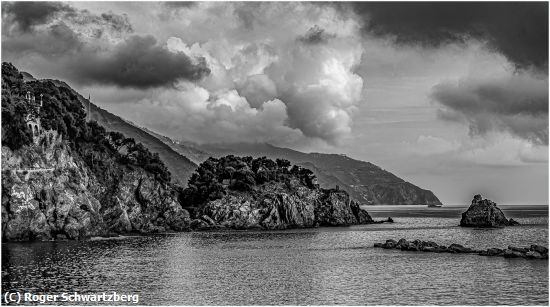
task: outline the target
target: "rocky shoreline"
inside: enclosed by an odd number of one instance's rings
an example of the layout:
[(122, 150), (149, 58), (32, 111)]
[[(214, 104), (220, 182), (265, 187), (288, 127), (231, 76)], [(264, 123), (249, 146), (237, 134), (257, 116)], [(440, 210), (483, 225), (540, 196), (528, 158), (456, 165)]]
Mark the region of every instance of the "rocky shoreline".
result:
[(398, 241), (391, 239), (388, 240), (384, 243), (375, 243), (374, 248), (395, 249), (406, 251), (413, 251), (439, 253), (452, 253), (475, 254), (482, 256), (497, 256), (507, 258), (543, 259), (548, 259), (548, 248), (538, 245), (533, 244), (528, 247), (520, 247), (510, 246), (506, 249), (492, 248), (485, 250), (477, 250), (454, 243), (448, 246), (438, 244), (432, 241), (422, 241), (420, 240), (408, 241), (403, 238)]
[(359, 223), (349, 225), (345, 224), (340, 225), (338, 224), (333, 225), (327, 224), (321, 224), (318, 222), (312, 225), (294, 225), (290, 227), (278, 225), (272, 228), (268, 228), (263, 225), (257, 224), (235, 226), (235, 224), (230, 224), (223, 222), (217, 222), (207, 215), (203, 215), (202, 217), (191, 220), (189, 231), (236, 231), (259, 230), (282, 230), (293, 229), (308, 228), (331, 227), (344, 227), (361, 224), (371, 224), (394, 223), (393, 219), (391, 217), (381, 220), (366, 220)]

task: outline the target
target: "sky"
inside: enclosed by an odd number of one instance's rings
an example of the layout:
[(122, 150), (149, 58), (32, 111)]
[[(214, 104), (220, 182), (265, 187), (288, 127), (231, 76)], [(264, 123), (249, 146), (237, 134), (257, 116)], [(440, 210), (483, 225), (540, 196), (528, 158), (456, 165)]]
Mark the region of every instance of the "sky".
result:
[(2, 61), (8, 61), (39, 78), (61, 79), (98, 105), (137, 124), (175, 139), (203, 143), (238, 142), (264, 142), (307, 152), (343, 153), (353, 158), (372, 162), (423, 188), (432, 190), (444, 204), (468, 204), (474, 194), (479, 193), (501, 204), (548, 204), (548, 4), (544, 2), (433, 2), (427, 3), (373, 2), (351, 3), (276, 2), (2, 2)]

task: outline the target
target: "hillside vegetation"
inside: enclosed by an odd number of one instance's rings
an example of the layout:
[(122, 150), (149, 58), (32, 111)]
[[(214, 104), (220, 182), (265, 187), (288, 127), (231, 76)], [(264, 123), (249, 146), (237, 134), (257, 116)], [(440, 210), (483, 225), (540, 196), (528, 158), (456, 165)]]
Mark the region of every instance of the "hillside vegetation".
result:
[(25, 124), (24, 117), (29, 111), (30, 106), (24, 98), (27, 92), (36, 97), (42, 93), (44, 102), (40, 115), (43, 130), (56, 130), (70, 146), (75, 151), (80, 155), (96, 176), (106, 181), (116, 180), (121, 177), (122, 168), (112, 168), (115, 163), (130, 167), (140, 167), (154, 175), (156, 179), (166, 183), (170, 182), (171, 174), (156, 153), (152, 153), (140, 143), (117, 132), (108, 132), (95, 121), (86, 122), (86, 114), (75, 92), (65, 87), (59, 87), (51, 80), (23, 82), (23, 77), (15, 67), (9, 63), (2, 63), (2, 146), (6, 146), (13, 150), (32, 144), (32, 133)]
[(189, 186), (181, 194), (181, 203), (193, 205), (193, 208), (186, 207), (198, 218), (190, 225), (199, 228), (216, 228), (220, 227), (238, 229), (260, 228), (265, 229), (278, 229), (365, 224), (374, 222), (368, 213), (359, 207), (359, 203), (352, 200), (347, 192), (337, 189), (320, 189), (313, 171), (294, 165), (284, 159), (271, 160), (265, 157), (256, 158), (229, 156), (210, 158), (201, 164), (189, 181)]
[(254, 159), (251, 157), (238, 157), (231, 155), (219, 158), (210, 158), (203, 162), (191, 177), (188, 186), (181, 195), (181, 203), (196, 205), (202, 205), (207, 202), (221, 198), (230, 191), (247, 192), (251, 192), (257, 190), (258, 186), (272, 182), (284, 183), (290, 185), (291, 178), (297, 178), (300, 183), (312, 189), (317, 187), (316, 179), (312, 171), (298, 166), (292, 166), (288, 160), (282, 159), (271, 160), (264, 157)]
[(228, 154), (259, 157), (265, 156), (272, 159), (277, 158), (287, 159), (292, 163), (312, 170), (316, 176), (321, 187), (328, 188), (337, 186), (346, 191), (355, 199), (363, 204), (376, 205), (441, 205), (440, 201), (431, 191), (423, 189), (411, 183), (404, 180), (372, 163), (353, 159), (344, 155), (317, 153), (305, 153), (291, 149), (278, 147), (263, 143), (248, 144), (243, 142), (235, 144), (208, 144), (200, 146), (201, 150), (208, 152), (213, 156), (223, 156)]
[[(133, 232), (143, 233), (190, 230), (190, 215), (177, 201), (177, 191), (171, 182), (171, 175), (157, 153), (152, 153), (142, 144), (117, 132), (109, 132), (95, 121), (86, 122), (86, 114), (78, 95), (61, 81), (37, 80), (23, 76), (10, 63), (2, 63), (2, 240), (8, 241), (85, 239), (91, 236), (110, 235)], [(42, 131), (33, 135), (25, 120), (30, 111), (41, 120)], [(39, 102), (39, 95), (43, 94), (43, 107), (39, 109), (24, 98), (27, 92)]]
[[(127, 121), (91, 103), (90, 106), (90, 116), (92, 120), (96, 121), (108, 131), (118, 132), (132, 138), (137, 142), (141, 143), (150, 151), (158, 154), (160, 158), (171, 174), (172, 182), (181, 186), (185, 186), (194, 170), (197, 168), (197, 164), (193, 163), (186, 155), (175, 151), (145, 129), (138, 127)], [(82, 96), (81, 100), (85, 105), (87, 103)]]

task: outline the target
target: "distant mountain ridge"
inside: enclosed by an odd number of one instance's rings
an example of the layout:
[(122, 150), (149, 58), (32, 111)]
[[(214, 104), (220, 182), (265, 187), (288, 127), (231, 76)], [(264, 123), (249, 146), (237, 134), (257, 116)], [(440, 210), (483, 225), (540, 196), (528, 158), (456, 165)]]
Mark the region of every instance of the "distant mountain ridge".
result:
[(369, 162), (356, 160), (341, 154), (305, 153), (291, 149), (278, 147), (264, 143), (207, 144), (201, 145), (185, 142), (174, 141), (166, 137), (161, 137), (162, 141), (176, 151), (183, 154), (191, 149), (204, 154), (196, 156), (198, 164), (207, 159), (209, 155), (220, 157), (230, 154), (242, 156), (249, 156), (258, 157), (265, 156), (272, 159), (281, 158), (287, 159), (292, 163), (312, 170), (317, 177), (321, 186), (327, 188), (338, 186), (349, 193), (355, 199), (365, 204), (372, 205), (421, 205), (442, 206), (441, 202), (431, 191), (420, 188)]

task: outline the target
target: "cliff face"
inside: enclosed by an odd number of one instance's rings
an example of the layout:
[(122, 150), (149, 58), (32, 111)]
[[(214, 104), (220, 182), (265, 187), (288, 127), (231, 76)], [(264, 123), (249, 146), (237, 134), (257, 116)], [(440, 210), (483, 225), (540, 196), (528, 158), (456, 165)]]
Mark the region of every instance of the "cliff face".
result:
[(294, 181), (292, 191), (282, 184), (267, 184), (254, 194), (231, 194), (217, 200), (208, 202), (200, 212), (214, 221), (216, 225), (234, 229), (245, 229), (254, 228), (273, 229), (306, 228), (322, 226), (342, 226), (373, 223), (372, 219), (367, 212), (359, 208), (358, 204), (350, 199), (349, 195), (344, 191), (313, 189), (300, 185)]
[(53, 141), (40, 145), (28, 145), (14, 151), (7, 147), (2, 147), (2, 228), (3, 240), (13, 241), (26, 240), (73, 239), (82, 239), (92, 236), (133, 232), (146, 233), (159, 231), (188, 229), (190, 220), (188, 212), (181, 208), (170, 191), (166, 189), (148, 173), (139, 168), (127, 169), (114, 187), (101, 184), (83, 161), (53, 130), (45, 134)]

